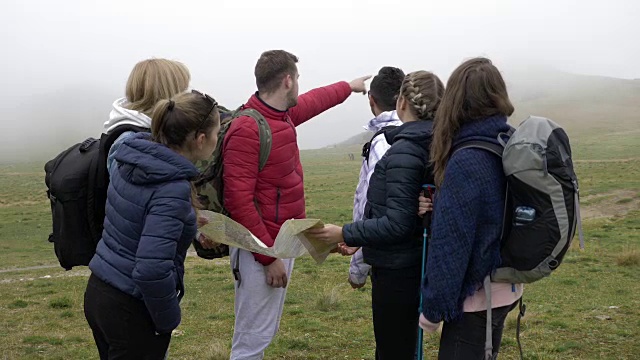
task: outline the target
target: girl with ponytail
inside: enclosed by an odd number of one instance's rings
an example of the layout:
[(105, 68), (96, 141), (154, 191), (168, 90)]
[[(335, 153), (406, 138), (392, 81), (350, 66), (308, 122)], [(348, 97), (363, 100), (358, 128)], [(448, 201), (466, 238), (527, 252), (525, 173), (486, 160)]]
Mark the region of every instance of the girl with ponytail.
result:
[(199, 174), (193, 162), (207, 159), (211, 156), (216, 146), (220, 120), (216, 101), (207, 95), (195, 91), (176, 95), (170, 99), (159, 101), (152, 112), (151, 133), (137, 133), (126, 138), (110, 158), (110, 182), (107, 194), (106, 215), (103, 234), (89, 267), (92, 272), (86, 289), (84, 302), (85, 316), (91, 328), (101, 359), (123, 358), (140, 359), (164, 359), (171, 337), (171, 333), (181, 321), (180, 301), (184, 294), (184, 262), (187, 250), (196, 233), (196, 214), (192, 201), (192, 186), (190, 180)]

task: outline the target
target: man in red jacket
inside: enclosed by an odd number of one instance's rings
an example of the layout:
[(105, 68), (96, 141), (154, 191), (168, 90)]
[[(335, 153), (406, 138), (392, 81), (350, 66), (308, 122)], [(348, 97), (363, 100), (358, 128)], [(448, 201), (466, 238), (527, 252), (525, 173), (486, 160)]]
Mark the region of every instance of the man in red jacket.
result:
[[(359, 78), (350, 83), (340, 82), (312, 90), (298, 97), (298, 84), (297, 57), (281, 49), (263, 52), (256, 65), (255, 74), (258, 91), (248, 101), (244, 107), (255, 109), (265, 117), (273, 133), (271, 152), (263, 171), (258, 171), (260, 145), (258, 128), (254, 119), (245, 116), (234, 120), (223, 142), (223, 157), (224, 205), (232, 218), (247, 228), (267, 245), (272, 246), (281, 226), (286, 220), (305, 218), (305, 205), (302, 167), (300, 160), (295, 127), (346, 100), (352, 92), (366, 93), (364, 82), (370, 77)], [(230, 359), (263, 359), (265, 348), (270, 344), (278, 329), (286, 293), (286, 286), (293, 267), (294, 259), (277, 259), (233, 248), (230, 255), (232, 268), (239, 268), (241, 282), (236, 282), (235, 297), (235, 325)]]

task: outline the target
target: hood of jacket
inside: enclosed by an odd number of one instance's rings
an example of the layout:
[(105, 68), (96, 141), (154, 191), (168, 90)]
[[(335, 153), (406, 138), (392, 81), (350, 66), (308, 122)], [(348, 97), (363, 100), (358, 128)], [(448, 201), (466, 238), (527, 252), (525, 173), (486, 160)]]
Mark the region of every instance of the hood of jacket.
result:
[(464, 142), (480, 140), (490, 142), (496, 144), (501, 144), (498, 140), (499, 136), (505, 135), (504, 140), (507, 142), (508, 138), (506, 135), (509, 131), (513, 129), (507, 122), (507, 117), (503, 115), (496, 115), (483, 119), (470, 122), (463, 125), (455, 135), (452, 146), (454, 147)]
[(104, 124), (104, 129), (106, 133), (118, 126), (125, 124), (137, 126), (142, 128), (151, 129), (151, 119), (143, 113), (126, 108), (127, 102), (126, 98), (121, 98), (114, 101), (112, 105), (112, 109), (109, 115), (109, 119)]
[(151, 141), (149, 133), (138, 133), (125, 140), (115, 154), (115, 158), (118, 163), (121, 176), (129, 183), (141, 185), (150, 184), (154, 184), (179, 180), (189, 180), (198, 175), (198, 171), (194, 164), (186, 158), (174, 151), (164, 145)]
[(385, 132), (385, 136), (388, 143), (392, 145), (399, 140), (404, 139), (414, 142), (424, 144), (425, 148), (429, 146), (432, 133), (433, 121), (428, 120), (426, 121), (414, 121), (405, 123), (398, 127), (389, 131)]
[(363, 125), (364, 129), (375, 133), (376, 132), (387, 126), (400, 126), (403, 124), (400, 120), (398, 116), (396, 110), (392, 111), (388, 111), (380, 113), (379, 115), (368, 121), (366, 125)]

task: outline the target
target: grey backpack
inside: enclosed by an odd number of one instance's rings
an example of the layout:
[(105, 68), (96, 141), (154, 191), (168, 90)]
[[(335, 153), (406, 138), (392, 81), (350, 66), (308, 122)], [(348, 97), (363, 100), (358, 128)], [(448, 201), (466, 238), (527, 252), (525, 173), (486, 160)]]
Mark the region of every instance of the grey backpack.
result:
[[(504, 172), (507, 178), (507, 188), (501, 245), (502, 264), (496, 271), (486, 278), (484, 284), (485, 290), (490, 289), (490, 282), (497, 282), (517, 284), (534, 282), (550, 275), (561, 263), (578, 229), (579, 235), (580, 247), (584, 249), (584, 244), (579, 211), (579, 193), (578, 180), (573, 167), (569, 139), (566, 133), (558, 124), (546, 118), (530, 116), (520, 124), (516, 130), (508, 134), (502, 134), (498, 139), (502, 146), (482, 141), (469, 141), (458, 146), (457, 150), (470, 147), (484, 149), (502, 158)], [(490, 291), (487, 291), (487, 351), (491, 351), (491, 303)], [(520, 312), (517, 329), (519, 334), (519, 321), (524, 312), (524, 306), (520, 300)], [(486, 354), (490, 359), (491, 352)]]

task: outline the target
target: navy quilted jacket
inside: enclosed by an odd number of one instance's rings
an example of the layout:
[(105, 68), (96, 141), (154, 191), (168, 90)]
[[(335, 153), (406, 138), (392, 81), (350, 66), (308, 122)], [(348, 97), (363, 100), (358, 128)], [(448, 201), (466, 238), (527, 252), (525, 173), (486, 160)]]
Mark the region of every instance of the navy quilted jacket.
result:
[(148, 133), (140, 133), (129, 136), (115, 151), (115, 166), (111, 166), (103, 236), (97, 247), (96, 253), (89, 265), (93, 274), (105, 282), (126, 293), (144, 301), (159, 333), (167, 333), (177, 327), (181, 319), (179, 302), (184, 292), (183, 277), (186, 252), (196, 232), (196, 215), (191, 203), (191, 189), (189, 180), (198, 174), (196, 167), (187, 159), (163, 145), (150, 141)]
[(397, 269), (421, 264), (423, 236), (422, 220), (418, 215), (418, 197), (424, 183), (433, 183), (433, 177), (428, 165), (432, 128), (432, 121), (417, 121), (406, 123), (399, 127), (385, 133), (388, 142), (393, 145), (378, 162), (370, 179), (364, 216), (365, 220), (343, 226), (343, 236), (347, 246), (362, 246), (365, 262), (376, 267)]

